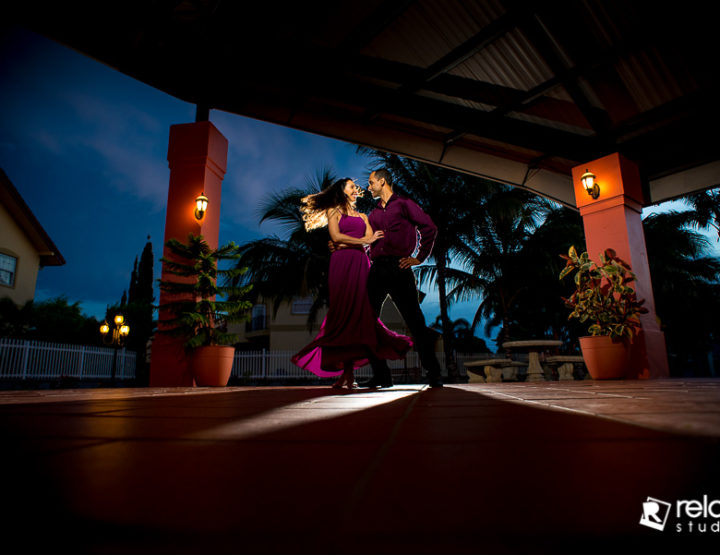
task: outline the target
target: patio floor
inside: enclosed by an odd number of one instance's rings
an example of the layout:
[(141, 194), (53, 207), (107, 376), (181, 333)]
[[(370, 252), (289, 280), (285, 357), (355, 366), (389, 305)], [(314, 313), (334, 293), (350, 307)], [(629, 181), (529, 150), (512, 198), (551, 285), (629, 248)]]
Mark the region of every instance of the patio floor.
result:
[[(5, 513), (1, 525), (3, 541), (22, 540), (25, 549), (62, 547), (85, 553), (520, 553), (606, 552), (630, 541), (645, 548), (697, 548), (720, 543), (720, 501), (712, 515), (691, 518), (674, 512), (678, 500), (720, 500), (720, 379), (671, 379), (643, 381), (464, 384), (431, 390), (419, 385), (399, 385), (386, 390), (341, 393), (326, 387), (155, 388), (0, 391), (0, 430), (4, 439), (1, 465)], [(672, 504), (664, 532), (638, 524), (648, 496)]]

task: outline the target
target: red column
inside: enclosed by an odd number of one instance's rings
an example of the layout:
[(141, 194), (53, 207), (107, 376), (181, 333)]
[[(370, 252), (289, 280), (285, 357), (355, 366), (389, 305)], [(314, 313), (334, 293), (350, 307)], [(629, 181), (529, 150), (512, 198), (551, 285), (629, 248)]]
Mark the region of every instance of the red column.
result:
[[(221, 187), (226, 168), (228, 141), (209, 121), (171, 125), (168, 152), (170, 174), (164, 243), (173, 238), (186, 242), (189, 233), (202, 234), (212, 248), (218, 247)], [(193, 386), (194, 382), (189, 366), (189, 359), (185, 356), (182, 345), (183, 341), (164, 334), (156, 333), (151, 349), (150, 386), (170, 387), (177, 386)], [(209, 200), (207, 212), (200, 222), (195, 217), (195, 198), (204, 192)], [(163, 265), (161, 279), (178, 281), (177, 277), (166, 272)], [(160, 305), (170, 299), (166, 293), (160, 292)], [(169, 256), (164, 247), (163, 256)], [(161, 312), (160, 320), (167, 316)]]
[[(601, 252), (608, 248), (614, 249), (620, 257), (629, 263), (637, 278), (634, 285), (639, 299), (645, 299), (645, 306), (649, 312), (641, 317), (642, 330), (634, 340), (632, 345), (630, 379), (667, 377), (669, 374), (664, 334), (660, 331), (655, 311), (654, 299), (641, 216), (643, 200), (641, 181), (637, 165), (616, 153), (573, 168), (572, 173), (576, 202), (583, 220), (588, 254), (592, 260), (598, 260)], [(583, 188), (580, 178), (586, 169), (593, 173), (600, 188), (600, 196), (594, 200)]]

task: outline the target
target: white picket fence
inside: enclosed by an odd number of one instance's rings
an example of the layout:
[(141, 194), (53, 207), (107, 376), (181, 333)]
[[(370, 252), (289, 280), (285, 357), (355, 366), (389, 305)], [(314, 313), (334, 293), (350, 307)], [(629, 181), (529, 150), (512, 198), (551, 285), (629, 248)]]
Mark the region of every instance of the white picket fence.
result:
[[(0, 379), (41, 379), (66, 377), (82, 379), (87, 378), (111, 378), (115, 349), (14, 339), (0, 338)], [(115, 379), (130, 379), (135, 377), (136, 365), (136, 352), (119, 349), (117, 353)]]
[[(263, 350), (259, 351), (236, 352), (231, 376), (239, 378), (266, 379), (301, 379), (313, 376), (308, 372), (296, 366), (291, 362), (291, 358), (295, 353), (291, 351), (274, 351)], [(400, 373), (405, 369), (414, 369), (420, 366), (418, 353), (413, 351), (408, 354), (404, 360), (393, 360), (387, 362), (394, 374)], [(462, 376), (466, 375), (466, 371), (462, 363), (467, 360), (496, 355), (457, 355), (458, 370)], [(370, 366), (366, 365), (356, 371), (356, 377), (361, 379), (368, 378), (372, 375)], [(436, 353), (442, 369), (444, 366), (444, 353)]]
[[(66, 377), (82, 379), (111, 378), (114, 353), (114, 349), (13, 339), (0, 338), (0, 379), (41, 379)], [(239, 351), (235, 353), (232, 375), (237, 378), (268, 379), (305, 379), (313, 377), (309, 372), (294, 365), (291, 361), (294, 351), (263, 351)], [(130, 379), (135, 377), (136, 367), (136, 353), (121, 348), (117, 353), (116, 370), (116, 379)], [(420, 366), (418, 354), (413, 350), (402, 360), (387, 361), (396, 376), (404, 370), (414, 370)], [(496, 356), (491, 354), (457, 355), (458, 369), (461, 375), (466, 375), (463, 361)], [(362, 379), (371, 377), (370, 365), (366, 365), (355, 372), (358, 378)], [(438, 352), (436, 356), (444, 369), (444, 353)]]

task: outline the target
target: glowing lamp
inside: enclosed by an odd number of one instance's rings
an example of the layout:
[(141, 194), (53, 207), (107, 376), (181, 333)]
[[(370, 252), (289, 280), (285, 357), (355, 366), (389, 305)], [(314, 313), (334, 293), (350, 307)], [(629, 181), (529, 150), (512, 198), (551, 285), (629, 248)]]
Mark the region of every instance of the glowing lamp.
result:
[(207, 209), (208, 204), (209, 200), (204, 194), (204, 192), (195, 199), (196, 206), (195, 211), (195, 218), (200, 221), (204, 216)]
[(120, 328), (119, 332), (121, 336), (128, 336), (129, 334), (130, 329), (128, 325), (122, 325)]
[(106, 335), (109, 331), (109, 326), (106, 321), (100, 326), (100, 330), (101, 334)]
[(119, 326), (123, 324), (124, 320), (124, 316), (122, 314), (118, 314), (114, 317), (114, 321), (117, 326)]
[(587, 169), (580, 179), (586, 191), (593, 199), (597, 199), (600, 193), (600, 189), (598, 184), (595, 180), (596, 176)]

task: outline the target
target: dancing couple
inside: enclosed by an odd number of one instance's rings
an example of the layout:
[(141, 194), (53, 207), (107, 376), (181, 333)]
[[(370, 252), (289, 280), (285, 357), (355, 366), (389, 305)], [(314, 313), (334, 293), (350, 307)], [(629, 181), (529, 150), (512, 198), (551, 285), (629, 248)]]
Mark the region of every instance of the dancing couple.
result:
[[(379, 202), (368, 216), (357, 211), (356, 202), (362, 191), (350, 178), (341, 179), (321, 192), (304, 198), (302, 209), (306, 230), (329, 226), (331, 254), (328, 279), (329, 305), (327, 315), (316, 338), (291, 359), (296, 365), (322, 377), (340, 376), (332, 387), (353, 389), (359, 387), (354, 379), (354, 370), (369, 363), (373, 373), (372, 378), (361, 386), (370, 388), (391, 387), (393, 383), (387, 360), (402, 359), (413, 344), (427, 373), (429, 386), (442, 388), (441, 371), (418, 299), (418, 292), (412, 267), (422, 262), (430, 255), (437, 232), (436, 226), (413, 200), (394, 194), (390, 172), (383, 168), (371, 172), (368, 183), (368, 192)], [(379, 319), (382, 307), (389, 294), (409, 328), (412, 338), (390, 331)], [(366, 249), (369, 244), (369, 259)]]

